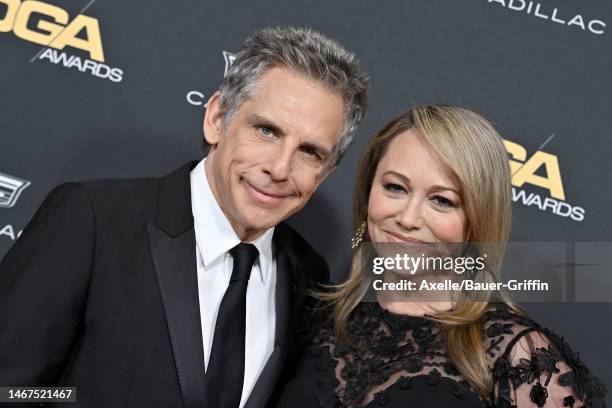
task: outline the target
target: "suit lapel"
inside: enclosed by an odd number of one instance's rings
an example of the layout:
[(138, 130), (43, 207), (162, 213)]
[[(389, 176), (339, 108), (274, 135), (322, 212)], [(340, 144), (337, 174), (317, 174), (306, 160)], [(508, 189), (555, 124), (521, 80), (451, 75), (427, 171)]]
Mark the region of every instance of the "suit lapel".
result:
[(161, 296), (173, 352), (183, 404), (187, 408), (194, 408), (203, 406), (205, 402), (204, 381), (205, 374), (197, 278), (196, 247), (191, 204), (189, 171), (198, 163), (194, 162), (185, 165), (178, 170), (160, 179), (159, 184), (156, 221), (146, 224), (150, 251)]

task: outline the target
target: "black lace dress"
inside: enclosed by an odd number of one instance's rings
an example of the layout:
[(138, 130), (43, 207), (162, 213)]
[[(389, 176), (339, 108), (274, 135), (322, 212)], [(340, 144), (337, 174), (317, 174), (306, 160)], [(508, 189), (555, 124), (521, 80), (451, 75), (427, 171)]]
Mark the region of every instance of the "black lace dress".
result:
[(429, 318), (393, 314), (381, 308), (378, 303), (362, 303), (355, 310), (347, 327), (352, 346), (338, 342), (333, 335), (330, 308), (309, 308), (299, 333), (299, 347), (294, 359), (287, 368), (269, 406), (280, 408), (384, 407), (388, 408), (423, 407), (540, 407), (544, 406), (575, 407), (589, 406), (605, 407), (606, 387), (598, 378), (594, 377), (562, 338), (526, 317), (518, 315), (501, 305), (488, 312), (483, 320), (484, 330), (483, 343), (492, 380), (487, 399), (481, 397), (459, 373), (446, 354), (443, 336), (439, 323)]

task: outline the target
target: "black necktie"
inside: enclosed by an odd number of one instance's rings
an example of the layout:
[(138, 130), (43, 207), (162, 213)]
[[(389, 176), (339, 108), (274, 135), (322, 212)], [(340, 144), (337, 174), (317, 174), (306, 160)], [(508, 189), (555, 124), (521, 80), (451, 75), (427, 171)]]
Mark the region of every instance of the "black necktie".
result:
[(210, 408), (238, 408), (240, 403), (244, 377), (245, 355), (246, 307), (246, 295), (248, 282), (253, 264), (258, 255), (258, 251), (253, 244), (240, 243), (229, 251), (233, 258), (233, 268), (230, 282), (221, 302), (216, 322), (210, 358), (206, 373), (206, 386), (209, 404)]

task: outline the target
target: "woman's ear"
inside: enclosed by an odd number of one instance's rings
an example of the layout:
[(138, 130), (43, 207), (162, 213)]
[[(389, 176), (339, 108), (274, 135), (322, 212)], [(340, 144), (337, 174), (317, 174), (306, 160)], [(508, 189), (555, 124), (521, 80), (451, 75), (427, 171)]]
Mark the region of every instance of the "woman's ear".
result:
[(219, 105), (221, 93), (217, 91), (209, 98), (204, 117), (203, 129), (206, 142), (214, 147), (218, 143), (221, 136), (223, 123), (223, 113)]

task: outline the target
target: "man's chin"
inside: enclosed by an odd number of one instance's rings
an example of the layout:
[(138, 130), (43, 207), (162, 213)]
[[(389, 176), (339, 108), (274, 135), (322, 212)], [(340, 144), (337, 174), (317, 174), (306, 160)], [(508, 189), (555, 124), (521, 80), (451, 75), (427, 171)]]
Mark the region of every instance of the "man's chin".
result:
[(239, 202), (243, 205), (235, 207), (235, 213), (239, 215), (239, 224), (248, 228), (248, 230), (262, 232), (277, 225), (287, 219), (295, 212), (285, 203), (282, 205), (275, 206), (272, 208), (263, 208), (254, 204), (248, 203), (244, 200)]
[(252, 231), (256, 231), (259, 233), (263, 232), (281, 223), (285, 219), (280, 219), (277, 217), (272, 218), (256, 217), (251, 218), (253, 219), (244, 220), (246, 221), (244, 225), (246, 225), (248, 230)]

